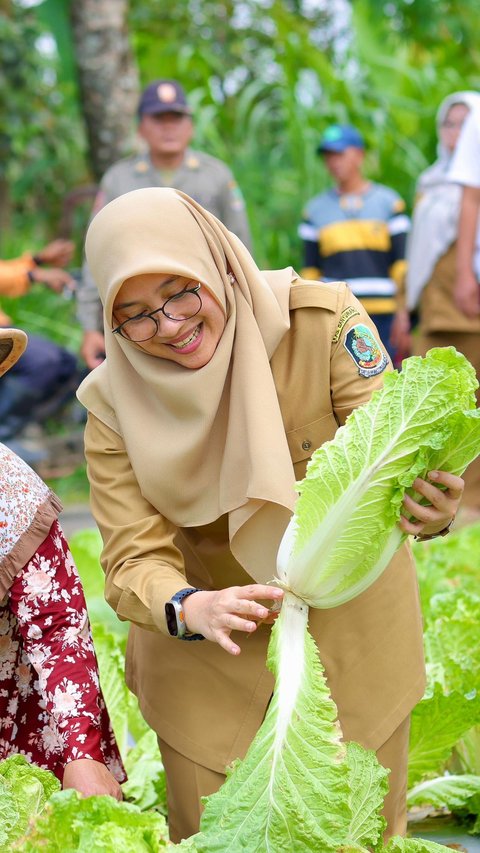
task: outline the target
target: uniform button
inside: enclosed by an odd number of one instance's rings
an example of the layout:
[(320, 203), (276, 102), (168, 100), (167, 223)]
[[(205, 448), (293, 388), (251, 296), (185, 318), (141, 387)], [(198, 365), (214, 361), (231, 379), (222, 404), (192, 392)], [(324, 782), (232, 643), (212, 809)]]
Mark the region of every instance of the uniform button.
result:
[(302, 442), (302, 446), (303, 450), (310, 450), (312, 446), (312, 442), (309, 440), (305, 440)]

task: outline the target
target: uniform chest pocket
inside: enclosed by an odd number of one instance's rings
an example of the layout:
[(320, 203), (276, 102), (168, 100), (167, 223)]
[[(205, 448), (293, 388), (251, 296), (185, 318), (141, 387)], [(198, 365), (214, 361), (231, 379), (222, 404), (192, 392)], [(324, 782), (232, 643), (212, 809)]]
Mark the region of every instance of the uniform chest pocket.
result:
[[(334, 416), (331, 412), (321, 418), (303, 426), (291, 430), (286, 433), (288, 445), (293, 463), (306, 463), (314, 451), (326, 441), (330, 440), (334, 437), (339, 425)], [(298, 476), (297, 469), (295, 474)]]

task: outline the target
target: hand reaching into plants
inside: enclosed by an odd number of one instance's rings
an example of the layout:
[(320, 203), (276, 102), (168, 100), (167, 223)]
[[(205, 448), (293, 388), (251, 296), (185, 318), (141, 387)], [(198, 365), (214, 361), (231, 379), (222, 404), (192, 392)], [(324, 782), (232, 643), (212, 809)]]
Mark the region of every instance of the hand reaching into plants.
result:
[(250, 633), (255, 631), (259, 622), (272, 623), (276, 617), (266, 606), (259, 604), (257, 600), (270, 600), (276, 603), (281, 602), (283, 595), (282, 590), (276, 587), (258, 584), (232, 587), (216, 591), (198, 591), (188, 596), (183, 603), (186, 624), (190, 632), (202, 634), (206, 639), (216, 642), (232, 655), (240, 654), (241, 648), (230, 639), (231, 630), (237, 630)]
[(78, 759), (68, 763), (65, 767), (63, 779), (63, 789), (72, 788), (76, 789), (80, 794), (86, 797), (94, 795), (109, 795), (120, 801), (123, 799), (121, 787), (104, 764), (92, 759)]
[(35, 254), (35, 258), (40, 265), (59, 267), (63, 267), (71, 261), (75, 247), (73, 242), (65, 239), (56, 239), (48, 244), (41, 250)]
[[(429, 535), (437, 533), (445, 529), (455, 517), (463, 494), (464, 482), (461, 477), (442, 471), (431, 471), (427, 474), (429, 481), (418, 478), (412, 483), (415, 490), (428, 501), (427, 505), (418, 502), (406, 494), (403, 502), (405, 510), (413, 517), (410, 521), (405, 515), (401, 515), (400, 526), (404, 532), (415, 535)], [(443, 485), (445, 489), (438, 488)]]
[(75, 282), (71, 275), (65, 270), (58, 268), (51, 268), (37, 267), (30, 271), (30, 278), (34, 281), (43, 284), (56, 293), (61, 293), (66, 288), (73, 290), (75, 286)]

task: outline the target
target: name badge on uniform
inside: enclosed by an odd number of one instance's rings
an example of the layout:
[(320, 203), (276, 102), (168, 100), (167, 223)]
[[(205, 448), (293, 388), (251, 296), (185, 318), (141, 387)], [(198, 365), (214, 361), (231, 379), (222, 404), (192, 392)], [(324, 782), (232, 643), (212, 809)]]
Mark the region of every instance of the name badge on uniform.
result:
[(357, 324), (346, 333), (344, 341), (344, 346), (358, 368), (359, 374), (366, 378), (376, 375), (384, 371), (388, 364), (388, 359), (371, 329), (363, 324)]

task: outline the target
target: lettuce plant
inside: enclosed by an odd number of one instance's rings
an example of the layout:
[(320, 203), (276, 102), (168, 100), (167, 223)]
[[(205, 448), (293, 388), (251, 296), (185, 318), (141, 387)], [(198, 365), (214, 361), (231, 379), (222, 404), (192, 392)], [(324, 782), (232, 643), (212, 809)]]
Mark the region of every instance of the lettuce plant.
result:
[(94, 796), (82, 799), (75, 790), (66, 790), (53, 794), (29, 831), (17, 844), (14, 849), (23, 853), (83, 853), (87, 851), (100, 851), (106, 853), (157, 853), (167, 848), (167, 831), (164, 817), (153, 811), (146, 813), (139, 810), (136, 806), (116, 800), (108, 796)]
[(14, 841), (25, 832), (32, 817), (41, 812), (50, 796), (60, 788), (59, 782), (52, 773), (32, 765), (21, 755), (14, 755), (0, 762), (0, 853), (8, 853), (12, 850)]
[(422, 811), (448, 810), (468, 826), (473, 833), (480, 833), (480, 621), (480, 597), (478, 593), (480, 574), (480, 523), (462, 529), (443, 540), (415, 544), (414, 553), (418, 571), (422, 604), (428, 683), (424, 698), (413, 710), (410, 742), (408, 807), (421, 807)]

